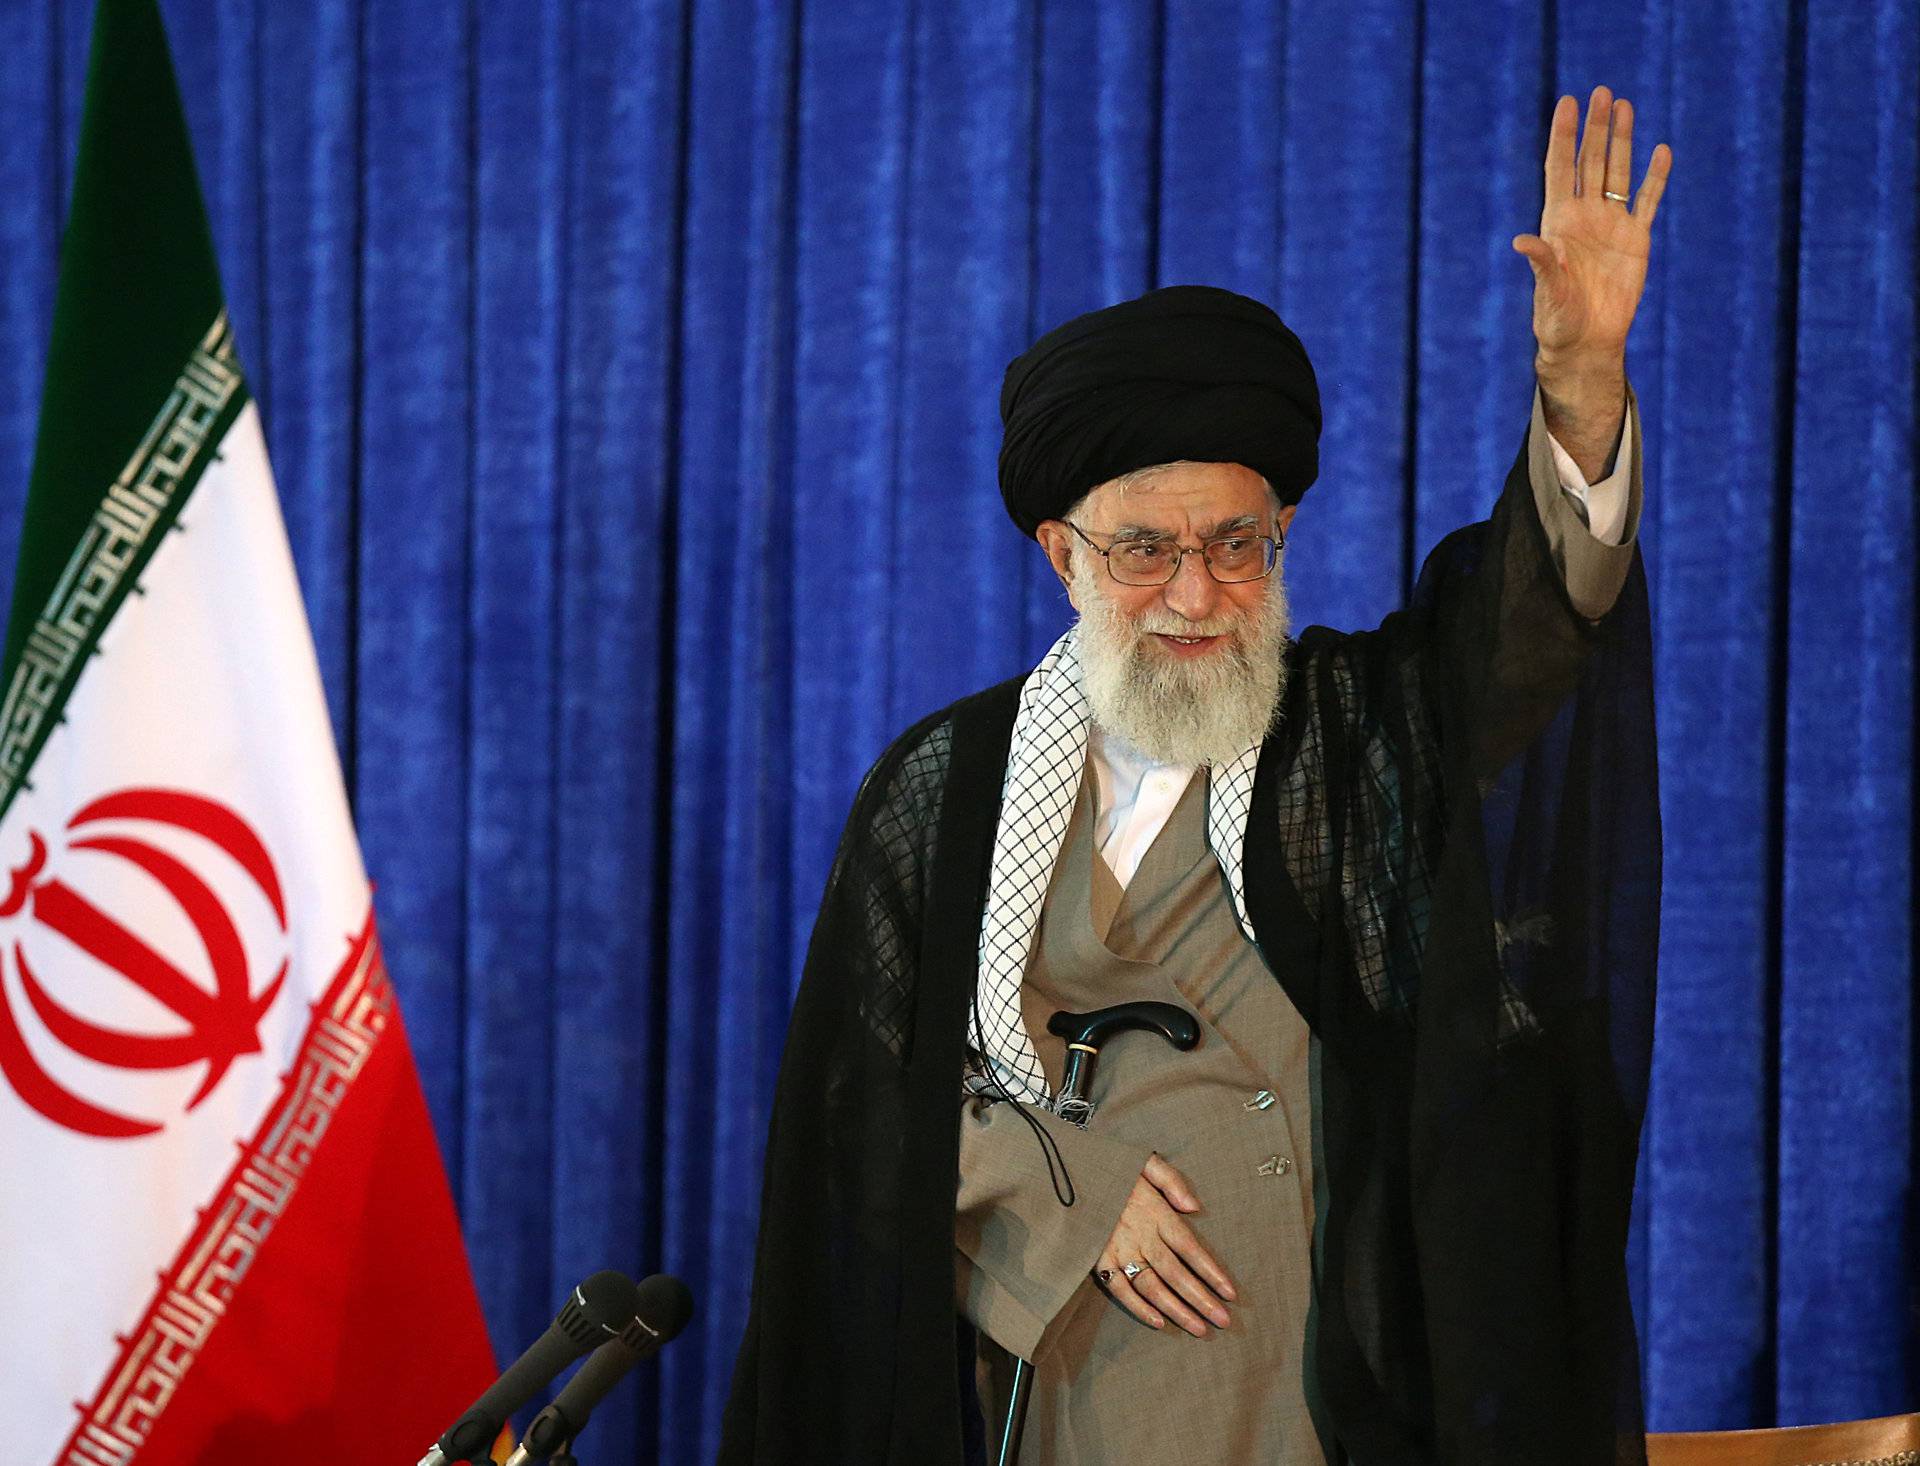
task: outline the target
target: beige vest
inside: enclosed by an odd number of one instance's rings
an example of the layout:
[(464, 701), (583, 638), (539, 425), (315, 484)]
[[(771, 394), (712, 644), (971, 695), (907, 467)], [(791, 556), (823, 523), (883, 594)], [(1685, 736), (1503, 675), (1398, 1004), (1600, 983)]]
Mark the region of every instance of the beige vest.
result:
[(1158, 1332), (1140, 1325), (1087, 1280), (1050, 1326), (1036, 1355), (1036, 1377), (1020, 1461), (1058, 1466), (1131, 1461), (1219, 1466), (1324, 1466), (1304, 1396), (1304, 1351), (1311, 1287), (1312, 1188), (1308, 1029), (1236, 922), (1220, 868), (1205, 841), (1205, 780), (1195, 778), (1124, 891), (1094, 848), (1091, 779), (1086, 781), (1063, 844), (1023, 988), (1023, 1017), (1052, 1085), (1060, 1083), (1065, 1046), (1045, 1030), (1051, 1013), (1149, 999), (1180, 1003), (1200, 1019), (1199, 1046), (1182, 1054), (1151, 1033), (1122, 1034), (1101, 1053), (1089, 1098), (1096, 1104), (1088, 1129), (1155, 1149), (1186, 1174), (1203, 1206), (1192, 1223), (1235, 1282), (1239, 1295), (1230, 1327), (1198, 1340), (1170, 1325)]

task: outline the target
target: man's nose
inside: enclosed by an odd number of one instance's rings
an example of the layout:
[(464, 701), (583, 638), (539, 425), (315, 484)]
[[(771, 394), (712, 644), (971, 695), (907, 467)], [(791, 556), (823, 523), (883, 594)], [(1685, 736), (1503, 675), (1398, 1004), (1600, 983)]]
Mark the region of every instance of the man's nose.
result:
[(1195, 554), (1183, 555), (1175, 576), (1164, 588), (1163, 599), (1168, 608), (1188, 620), (1198, 622), (1206, 620), (1214, 614), (1220, 597), (1220, 587), (1206, 568), (1202, 556)]

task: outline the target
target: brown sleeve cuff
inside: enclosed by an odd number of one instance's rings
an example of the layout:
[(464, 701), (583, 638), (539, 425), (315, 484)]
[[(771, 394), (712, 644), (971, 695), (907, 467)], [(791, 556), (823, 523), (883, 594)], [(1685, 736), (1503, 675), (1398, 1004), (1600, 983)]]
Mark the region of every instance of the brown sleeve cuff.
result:
[(1562, 488), (1548, 439), (1542, 395), (1536, 385), (1528, 443), (1529, 476), (1539, 518), (1547, 537), (1550, 552), (1577, 613), (1590, 620), (1598, 620), (1610, 610), (1626, 580), (1634, 553), (1643, 499), (1643, 457), (1636, 395), (1628, 384), (1624, 450), (1630, 453), (1627, 520), (1621, 545), (1604, 544), (1590, 533), (1580, 508)]
[(1061, 1205), (1038, 1138), (1009, 1104), (968, 1097), (961, 1106), (960, 1173), (956, 1212), (956, 1279), (958, 1307), (978, 1328), (1012, 1355), (1032, 1360), (1049, 1327), (1096, 1264), (1151, 1150), (1084, 1131), (1035, 1106), (1022, 1106), (1056, 1141), (1072, 1185), (1073, 1206)]

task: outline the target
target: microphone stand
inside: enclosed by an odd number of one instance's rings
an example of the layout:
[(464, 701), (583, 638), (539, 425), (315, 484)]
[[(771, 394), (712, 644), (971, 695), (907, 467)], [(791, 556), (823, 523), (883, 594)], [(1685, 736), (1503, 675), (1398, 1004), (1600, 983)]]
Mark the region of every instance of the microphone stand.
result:
[(545, 1458), (545, 1466), (579, 1466), (579, 1462), (572, 1450), (575, 1438), (570, 1436), (561, 1442), (550, 1456)]

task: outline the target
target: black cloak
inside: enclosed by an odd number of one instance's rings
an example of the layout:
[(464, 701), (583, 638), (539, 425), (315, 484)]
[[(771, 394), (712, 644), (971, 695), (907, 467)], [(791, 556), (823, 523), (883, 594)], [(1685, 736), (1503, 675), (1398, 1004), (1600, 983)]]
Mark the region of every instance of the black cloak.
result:
[[(1263, 955), (1319, 1040), (1324, 1180), (1312, 1360), (1337, 1451), (1358, 1466), (1611, 1466), (1645, 1462), (1637, 1354), (1623, 1262), (1651, 1032), (1659, 857), (1646, 582), (1638, 555), (1613, 610), (1591, 623), (1570, 604), (1534, 507), (1524, 446), (1491, 518), (1447, 538), (1426, 562), (1412, 604), (1369, 633), (1309, 629), (1290, 647), (1291, 675), (1281, 717), (1262, 748), (1245, 850), (1246, 897)], [(970, 1329), (955, 1311), (954, 1232), (960, 1083), (990, 858), (1019, 679), (955, 703), (904, 733), (877, 762), (856, 796), (811, 942), (775, 1097), (751, 1310), (723, 1426), (722, 1466), (954, 1466), (983, 1458)]]

